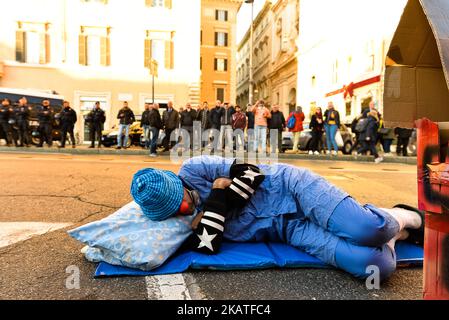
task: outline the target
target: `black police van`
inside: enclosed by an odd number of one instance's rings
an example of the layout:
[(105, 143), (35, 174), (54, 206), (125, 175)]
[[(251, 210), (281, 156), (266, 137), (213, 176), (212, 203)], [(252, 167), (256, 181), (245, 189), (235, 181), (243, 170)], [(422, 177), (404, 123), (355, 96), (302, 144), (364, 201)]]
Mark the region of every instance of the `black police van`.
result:
[[(37, 118), (37, 114), (42, 105), (42, 101), (46, 99), (50, 101), (50, 104), (55, 116), (53, 124), (53, 131), (52, 133), (53, 141), (61, 141), (61, 133), (60, 126), (57, 115), (61, 112), (64, 99), (62, 96), (38, 91), (19, 89), (1, 88), (0, 86), (0, 103), (4, 98), (9, 99), (14, 106), (19, 104), (19, 100), (23, 97), (26, 98), (31, 109), (29, 121), (30, 135), (32, 139), (32, 143), (36, 145), (40, 143), (40, 138), (38, 130), (39, 123)], [(0, 131), (0, 139), (5, 139), (2, 135), (3, 135)]]

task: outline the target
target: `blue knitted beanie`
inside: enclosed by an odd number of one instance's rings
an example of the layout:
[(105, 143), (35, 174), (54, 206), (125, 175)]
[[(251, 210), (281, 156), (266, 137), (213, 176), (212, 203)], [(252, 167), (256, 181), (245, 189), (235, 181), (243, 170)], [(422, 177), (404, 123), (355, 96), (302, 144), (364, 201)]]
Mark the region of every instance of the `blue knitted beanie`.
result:
[(184, 196), (184, 189), (181, 179), (175, 174), (173, 172), (149, 168), (138, 171), (134, 176), (131, 186), (131, 194), (135, 201), (141, 208), (144, 214), (150, 219), (154, 221), (161, 221), (169, 218), (176, 214), (180, 207)]

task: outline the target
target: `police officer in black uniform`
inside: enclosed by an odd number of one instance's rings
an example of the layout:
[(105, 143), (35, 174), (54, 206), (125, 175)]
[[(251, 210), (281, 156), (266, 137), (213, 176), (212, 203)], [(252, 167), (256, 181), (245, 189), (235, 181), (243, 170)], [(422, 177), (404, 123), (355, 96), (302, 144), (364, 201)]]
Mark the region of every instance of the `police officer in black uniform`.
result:
[(61, 144), (60, 148), (65, 148), (66, 139), (67, 137), (67, 132), (68, 134), (69, 132), (72, 143), (72, 148), (76, 148), (76, 144), (74, 134), (74, 126), (77, 121), (77, 115), (75, 111), (70, 107), (70, 103), (68, 101), (64, 101), (63, 104), (63, 108), (60, 114), (59, 119), (60, 121), (62, 138), (61, 139)]
[(100, 102), (96, 102), (95, 105), (94, 109), (87, 115), (86, 119), (85, 119), (87, 123), (89, 123), (90, 134), (91, 146), (88, 148), (94, 148), (95, 146), (95, 142), (96, 136), (98, 139), (98, 148), (102, 147), (101, 146), (102, 129), (105, 121), (106, 120), (105, 113), (100, 107)]
[(15, 121), (14, 116), (13, 110), (9, 99), (5, 99), (1, 102), (0, 107), (0, 131), (3, 131), (4, 136), (8, 147), (13, 139), (15, 146), (17, 146), (17, 142), (13, 133), (13, 125)]
[(20, 143), (19, 147), (23, 147), (25, 143), (26, 147), (30, 147), (30, 143), (31, 141), (29, 133), (29, 120), (31, 109), (28, 105), (27, 99), (23, 96), (19, 101), (19, 105), (14, 108), (15, 119), (17, 124), (18, 132)]
[(39, 125), (38, 129), (40, 137), (40, 142), (38, 147), (43, 147), (44, 140), (50, 148), (52, 146), (53, 140), (52, 136), (53, 126), (54, 114), (52, 109), (50, 105), (50, 100), (43, 100), (42, 106), (38, 112), (37, 117), (38, 117)]

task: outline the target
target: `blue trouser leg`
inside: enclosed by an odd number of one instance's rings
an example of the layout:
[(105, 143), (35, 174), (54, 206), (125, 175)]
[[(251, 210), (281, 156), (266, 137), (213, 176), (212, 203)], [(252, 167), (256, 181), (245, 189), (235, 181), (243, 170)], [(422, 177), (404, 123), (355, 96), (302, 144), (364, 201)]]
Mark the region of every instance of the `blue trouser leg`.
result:
[(334, 149), (334, 150), (338, 152), (338, 145), (335, 138), (338, 129), (337, 125), (330, 125), (330, 140)]
[(331, 143), (331, 132), (330, 127), (329, 125), (325, 125), (326, 141), (327, 151), (331, 152), (329, 151), (333, 150), (330, 148), (332, 148)]
[(309, 220), (294, 219), (288, 221), (285, 229), (286, 239), (287, 243), (304, 251), (307, 253), (316, 257), (328, 264), (341, 269), (349, 273), (358, 278), (364, 279), (372, 274), (368, 266), (375, 266), (379, 268), (380, 276), (380, 282), (386, 279), (396, 270), (396, 258), (395, 254), (386, 244), (379, 247), (358, 246), (353, 244), (348, 241), (333, 234), (329, 231), (315, 224)]
[(400, 227), (397, 221), (388, 213), (374, 206), (370, 205), (362, 206), (351, 197), (347, 197), (335, 208), (328, 221), (327, 230), (339, 237), (344, 239), (353, 244), (365, 246), (380, 246), (386, 243), (390, 240), (400, 231)]
[(117, 138), (117, 145), (118, 147), (122, 147), (122, 141), (123, 133), (124, 125), (119, 124), (121, 125), (119, 125), (119, 130)]
[(129, 135), (129, 131), (130, 125), (125, 125), (125, 135), (124, 146), (127, 147), (128, 143)]
[(396, 254), (387, 244), (377, 247), (356, 246), (344, 240), (340, 240), (337, 245), (335, 254), (336, 266), (361, 279), (365, 279), (372, 274), (372, 269), (367, 268), (373, 266), (378, 267), (380, 281), (384, 281), (390, 277), (396, 269)]

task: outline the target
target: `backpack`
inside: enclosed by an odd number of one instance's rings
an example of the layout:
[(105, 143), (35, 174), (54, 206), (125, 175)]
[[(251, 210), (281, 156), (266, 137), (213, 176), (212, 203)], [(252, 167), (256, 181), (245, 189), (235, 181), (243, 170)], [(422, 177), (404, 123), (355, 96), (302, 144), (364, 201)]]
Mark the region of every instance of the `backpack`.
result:
[(368, 118), (361, 118), (357, 123), (355, 127), (356, 132), (361, 133), (365, 131), (367, 127), (368, 123)]
[(296, 118), (293, 113), (292, 113), (289, 118), (287, 124), (287, 128), (290, 129), (294, 129), (296, 124)]

